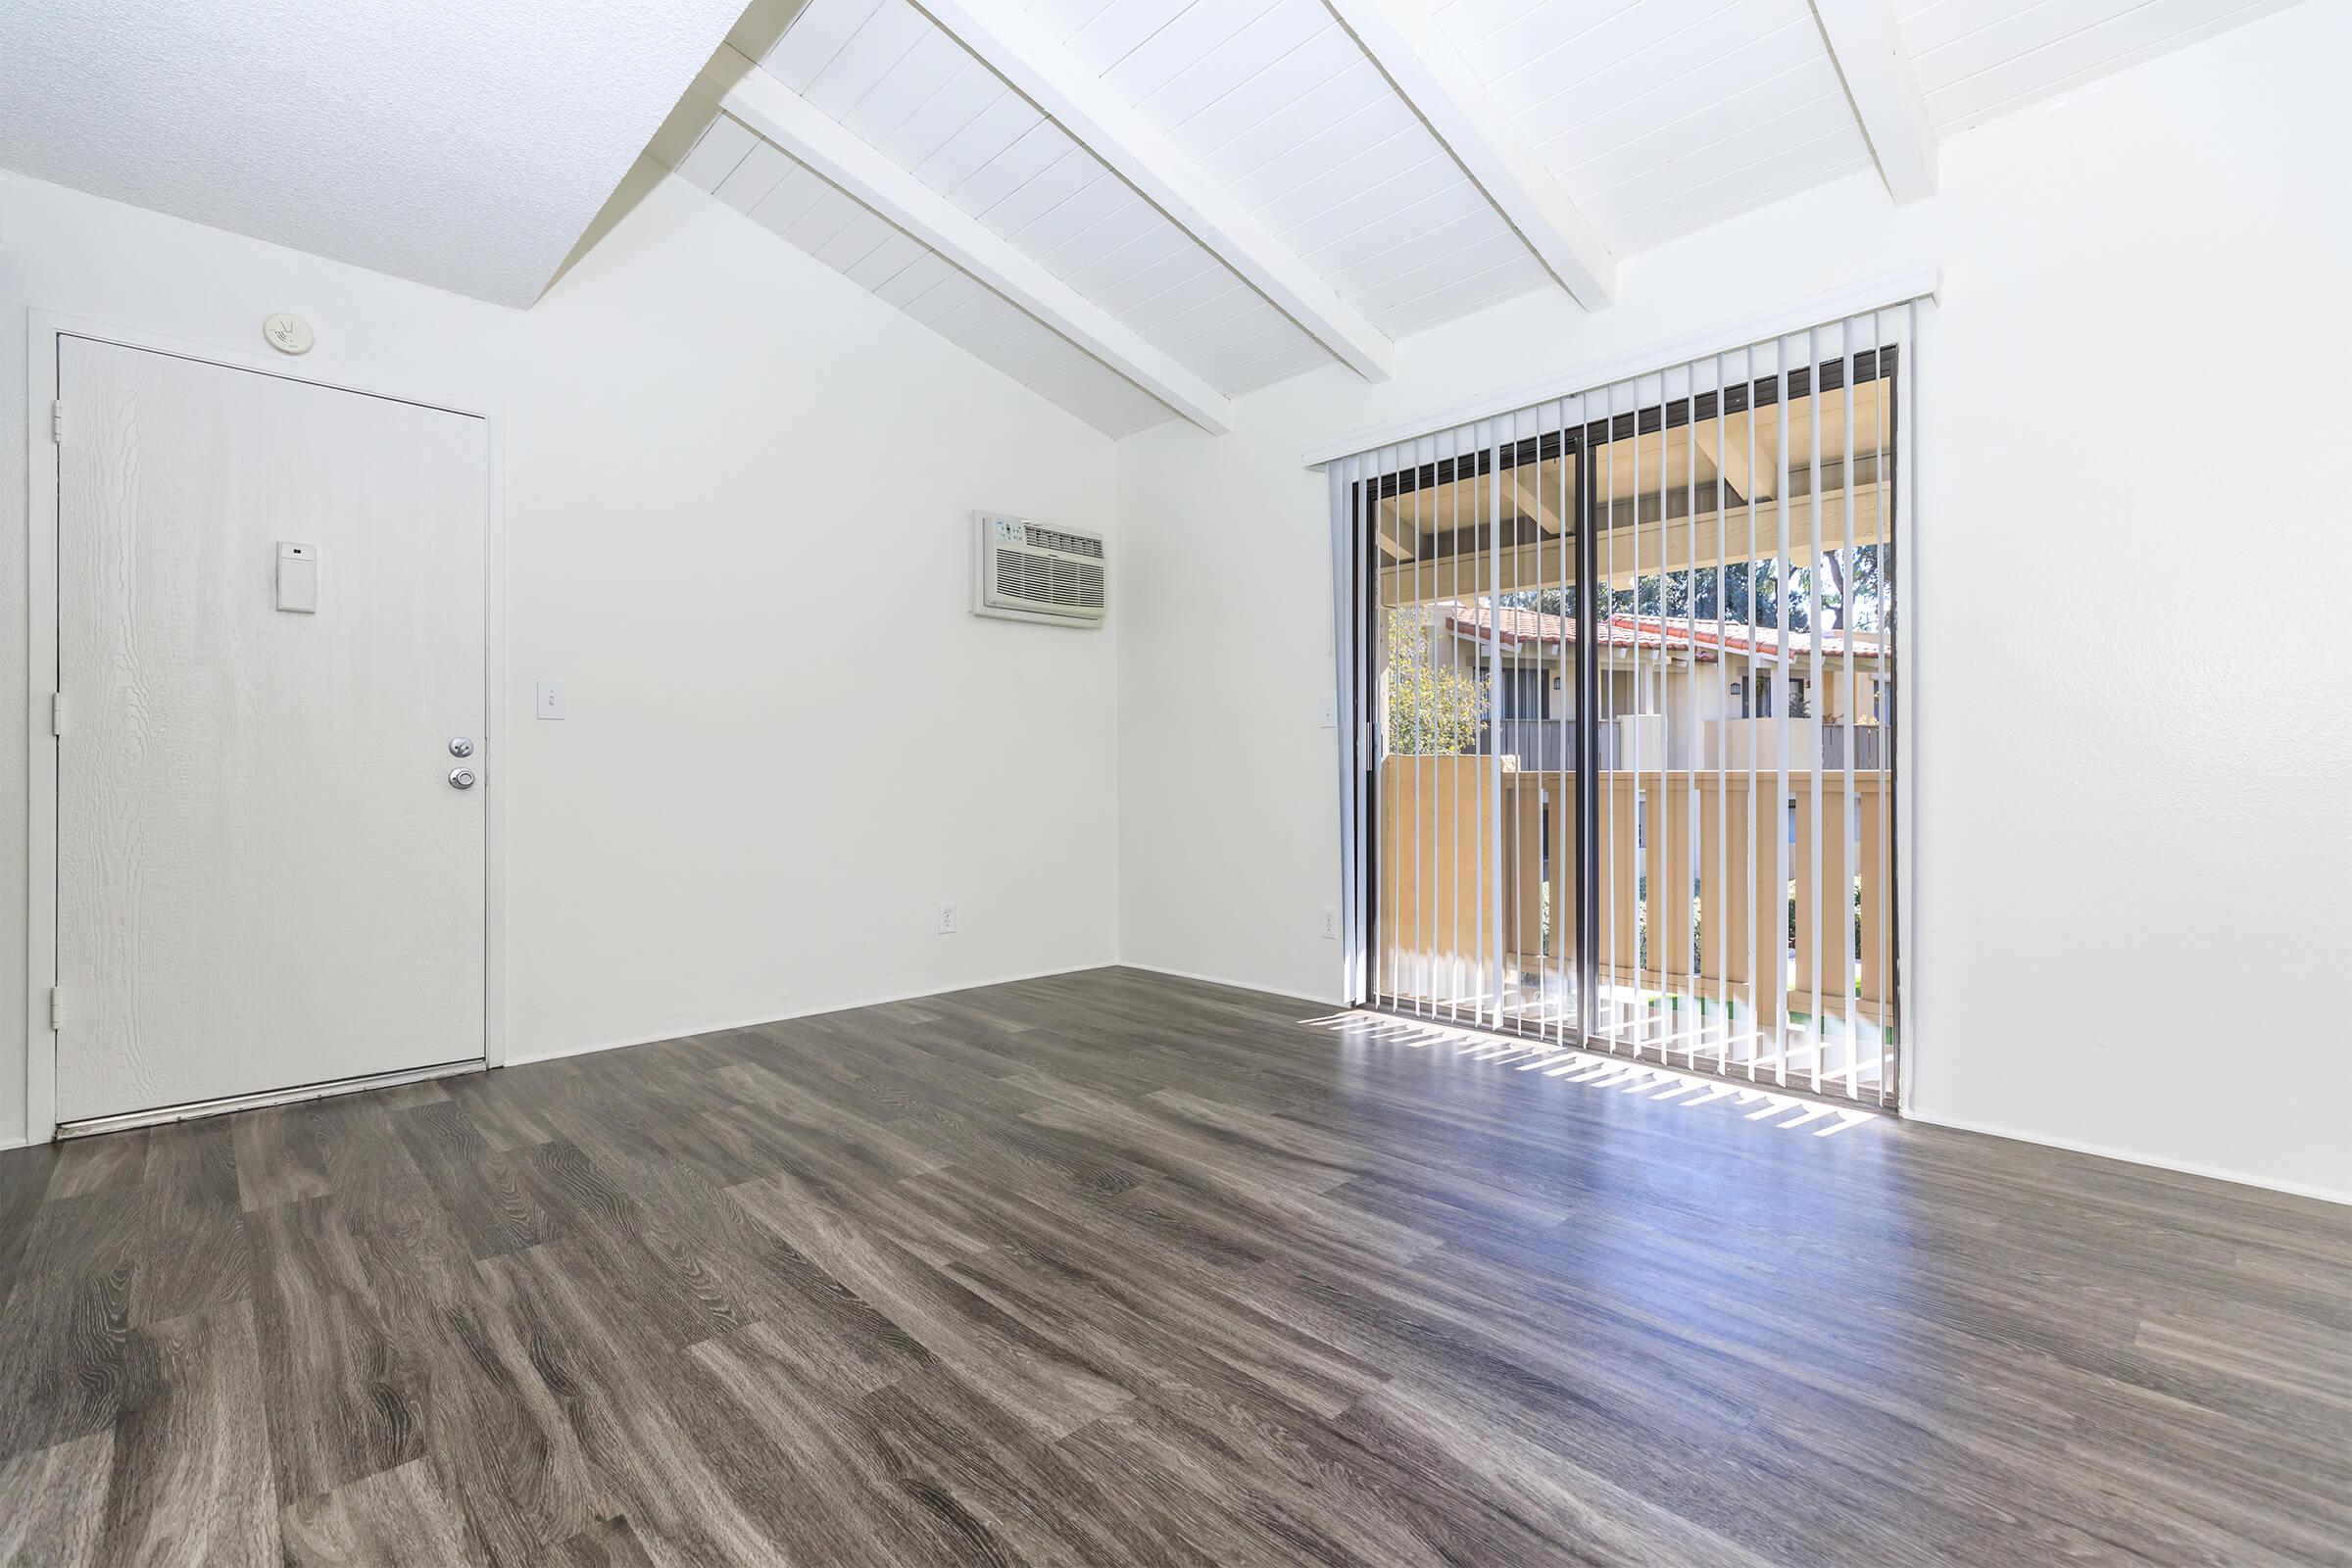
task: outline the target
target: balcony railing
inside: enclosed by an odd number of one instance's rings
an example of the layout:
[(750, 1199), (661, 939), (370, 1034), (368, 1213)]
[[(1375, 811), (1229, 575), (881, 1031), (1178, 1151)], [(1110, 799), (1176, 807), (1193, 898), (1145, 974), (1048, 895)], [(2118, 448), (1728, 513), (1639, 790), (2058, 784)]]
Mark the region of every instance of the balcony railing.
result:
[[(1637, 767), (1645, 774), (1660, 768), (1749, 771), (1749, 747), (1757, 747), (1756, 769), (1777, 771), (1780, 761), (1775, 719), (1710, 719), (1675, 726), (1658, 714), (1619, 715), (1594, 734), (1596, 765), (1605, 772)], [(1797, 715), (1787, 720), (1788, 768), (1844, 771), (1851, 749), (1856, 770), (1876, 771), (1885, 769), (1884, 730), (1874, 722), (1855, 726), (1840, 720), (1819, 722)], [(1522, 771), (1558, 771), (1574, 766), (1574, 721), (1552, 718), (1481, 719), (1474, 755), (1491, 755), (1498, 750)], [(1808, 750), (1817, 754), (1818, 763), (1808, 761)]]
[[(1889, 775), (1877, 770), (1789, 770), (1787, 797), (1775, 806), (1768, 777), (1752, 801), (1747, 771), (1673, 769), (1657, 773), (1612, 770), (1598, 783), (1599, 982), (1620, 1005), (1659, 1006), (1678, 999), (1711, 1016), (1772, 1021), (1784, 1015), (1830, 1019), (1882, 1028), (1891, 1022), (1892, 868)], [(1512, 992), (1573, 969), (1576, 941), (1574, 772), (1493, 766), (1481, 757), (1389, 757), (1381, 768), (1376, 983), (1382, 992), (1410, 997), (1469, 997), (1487, 993), (1498, 956)], [(1876, 1071), (1877, 1050), (1857, 1050), (1847, 1030), (1846, 1059), (1858, 1079)], [(1767, 1043), (1771, 1030), (1749, 1026), (1747, 1039)]]
[(1847, 756), (1849, 741), (1853, 749), (1853, 768), (1878, 772), (1886, 767), (1883, 744), (1885, 732), (1876, 722), (1853, 726), (1841, 721), (1828, 721), (1821, 725), (1823, 744), (1822, 766), (1832, 770), (1841, 770), (1848, 766)]
[[(1491, 755), (1498, 750), (1506, 757), (1515, 758), (1518, 768), (1530, 770), (1559, 770), (1572, 766), (1576, 737), (1573, 722), (1555, 718), (1508, 718), (1482, 720), (1475, 750), (1477, 755)], [(1604, 769), (1616, 767), (1616, 732), (1604, 728), (1595, 737), (1598, 747), (1598, 765)]]

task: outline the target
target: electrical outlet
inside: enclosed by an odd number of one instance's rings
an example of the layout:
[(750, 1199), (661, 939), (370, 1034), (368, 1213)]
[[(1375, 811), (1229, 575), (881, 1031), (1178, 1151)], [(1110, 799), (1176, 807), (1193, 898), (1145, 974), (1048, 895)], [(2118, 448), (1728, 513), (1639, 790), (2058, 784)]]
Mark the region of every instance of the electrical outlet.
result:
[(1335, 697), (1327, 697), (1322, 700), (1320, 710), (1320, 725), (1324, 728), (1337, 728), (1337, 706)]
[(938, 935), (955, 935), (957, 930), (957, 913), (956, 904), (946, 903), (938, 906), (937, 927)]
[(1339, 936), (1339, 915), (1335, 906), (1324, 906), (1321, 912), (1321, 934), (1324, 939), (1337, 940)]

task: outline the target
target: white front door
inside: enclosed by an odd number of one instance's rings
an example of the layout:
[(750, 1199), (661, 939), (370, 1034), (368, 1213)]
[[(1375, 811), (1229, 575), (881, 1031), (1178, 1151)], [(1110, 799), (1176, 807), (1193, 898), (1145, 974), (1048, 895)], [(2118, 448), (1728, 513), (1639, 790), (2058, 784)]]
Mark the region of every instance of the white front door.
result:
[[(58, 1117), (66, 1122), (482, 1057), (484, 1043), (484, 648), (488, 447), (482, 418), (71, 335), (59, 336), (58, 560)], [(281, 553), (294, 605), (306, 558), (316, 574), (314, 611), (281, 608)], [(461, 791), (449, 775), (463, 765), (483, 782)]]

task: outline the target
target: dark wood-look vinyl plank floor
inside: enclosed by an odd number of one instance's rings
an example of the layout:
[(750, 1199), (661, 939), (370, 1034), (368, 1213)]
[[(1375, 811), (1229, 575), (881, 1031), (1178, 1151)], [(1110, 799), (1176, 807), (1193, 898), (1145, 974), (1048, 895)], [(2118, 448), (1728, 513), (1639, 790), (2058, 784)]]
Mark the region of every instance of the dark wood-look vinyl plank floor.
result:
[(1111, 968), (0, 1155), (0, 1563), (294, 1564), (1584, 1564), (1661, 1568), (2089, 1564), (2352, 1564), (2352, 1211), (2320, 1202), (1929, 1127), (1573, 1070), (1552, 1056), (1259, 994)]

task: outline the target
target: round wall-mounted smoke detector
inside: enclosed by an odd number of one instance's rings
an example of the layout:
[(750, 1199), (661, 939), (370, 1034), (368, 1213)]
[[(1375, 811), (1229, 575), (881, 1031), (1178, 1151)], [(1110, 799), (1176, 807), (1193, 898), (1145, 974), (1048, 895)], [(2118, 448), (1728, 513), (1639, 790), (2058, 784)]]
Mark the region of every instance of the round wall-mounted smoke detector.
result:
[(300, 318), (289, 313), (277, 313), (267, 318), (264, 323), (264, 335), (272, 347), (287, 355), (301, 355), (310, 351), (315, 342), (315, 335), (310, 325)]

